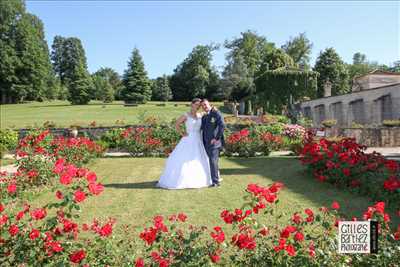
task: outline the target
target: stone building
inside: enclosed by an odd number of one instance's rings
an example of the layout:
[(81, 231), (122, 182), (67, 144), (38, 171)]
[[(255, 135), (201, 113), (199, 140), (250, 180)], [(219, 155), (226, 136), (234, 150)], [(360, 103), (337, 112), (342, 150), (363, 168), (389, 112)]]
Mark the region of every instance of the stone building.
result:
[(337, 126), (344, 127), (351, 127), (353, 123), (365, 125), (376, 126), (381, 125), (383, 120), (396, 119), (400, 119), (400, 73), (394, 73), (379, 71), (370, 72), (372, 73), (357, 77), (353, 81), (352, 93), (335, 96), (331, 96), (329, 81), (325, 87), (323, 98), (302, 102), (300, 105), (301, 113), (312, 120), (315, 127), (321, 126), (321, 122), (328, 119), (333, 119), (337, 120)]

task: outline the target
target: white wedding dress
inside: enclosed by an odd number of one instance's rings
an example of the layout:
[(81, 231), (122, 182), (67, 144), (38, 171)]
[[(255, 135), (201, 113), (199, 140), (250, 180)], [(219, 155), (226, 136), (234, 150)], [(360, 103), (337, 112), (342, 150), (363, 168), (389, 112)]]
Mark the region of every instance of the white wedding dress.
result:
[(207, 187), (212, 184), (210, 171), (209, 160), (202, 141), (201, 132), (201, 118), (195, 118), (188, 114), (186, 114), (186, 119), (185, 123), (186, 129), (188, 135), (183, 137), (182, 138), (167, 159), (165, 168), (158, 182), (157, 186), (162, 188), (171, 189), (198, 188)]

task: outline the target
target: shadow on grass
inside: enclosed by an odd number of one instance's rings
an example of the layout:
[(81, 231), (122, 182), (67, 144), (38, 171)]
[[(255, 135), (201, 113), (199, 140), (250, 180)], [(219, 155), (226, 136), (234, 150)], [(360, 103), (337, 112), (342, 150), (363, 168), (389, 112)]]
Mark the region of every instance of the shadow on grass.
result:
[[(242, 168), (225, 168), (221, 169), (221, 175), (244, 175), (248, 176), (255, 175), (270, 179), (275, 182), (283, 182), (286, 188), (292, 192), (303, 195), (307, 199), (319, 206), (324, 206), (329, 207), (333, 201), (338, 201), (343, 208), (342, 211), (348, 216), (355, 216), (360, 217), (366, 210), (368, 206), (373, 205), (374, 201), (367, 196), (363, 196), (359, 194), (350, 192), (345, 189), (337, 188), (330, 184), (326, 183), (321, 183), (315, 180), (311, 175), (306, 172), (304, 167), (300, 164), (299, 160), (294, 158), (274, 157), (266, 157), (262, 158), (228, 158), (228, 160), (238, 164)], [(389, 213), (394, 214), (394, 209), (388, 209)], [(400, 221), (393, 215), (395, 221)]]
[(61, 104), (45, 105), (33, 106), (30, 108), (50, 108), (67, 107), (73, 107), (86, 106), (84, 107), (91, 106), (123, 106), (123, 103), (90, 103), (87, 105), (79, 105), (65, 104)]
[(158, 181), (150, 181), (148, 182), (130, 183), (116, 183), (104, 184), (104, 188), (105, 187), (120, 189), (154, 189), (158, 188), (156, 185)]

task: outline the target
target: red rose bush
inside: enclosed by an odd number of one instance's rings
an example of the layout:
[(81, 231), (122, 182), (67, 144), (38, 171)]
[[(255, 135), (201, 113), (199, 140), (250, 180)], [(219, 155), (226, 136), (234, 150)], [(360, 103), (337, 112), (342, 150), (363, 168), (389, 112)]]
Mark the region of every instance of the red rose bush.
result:
[(392, 160), (388, 160), (378, 153), (367, 154), (365, 151), (366, 147), (356, 143), (354, 139), (348, 138), (337, 141), (330, 141), (323, 139), (316, 142), (312, 141), (307, 142), (304, 146), (301, 153), (301, 161), (318, 181), (323, 182), (328, 182), (340, 187), (347, 187), (353, 190), (369, 196), (378, 201), (384, 200), (394, 205), (399, 205), (400, 201), (400, 166), (398, 162)]

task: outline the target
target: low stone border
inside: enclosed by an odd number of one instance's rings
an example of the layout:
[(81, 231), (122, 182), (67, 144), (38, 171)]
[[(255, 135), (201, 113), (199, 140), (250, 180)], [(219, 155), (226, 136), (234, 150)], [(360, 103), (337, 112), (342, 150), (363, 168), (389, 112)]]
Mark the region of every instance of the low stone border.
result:
[(348, 137), (355, 138), (356, 142), (367, 146), (368, 147), (400, 147), (400, 127), (377, 127), (375, 128), (325, 128), (325, 137)]

